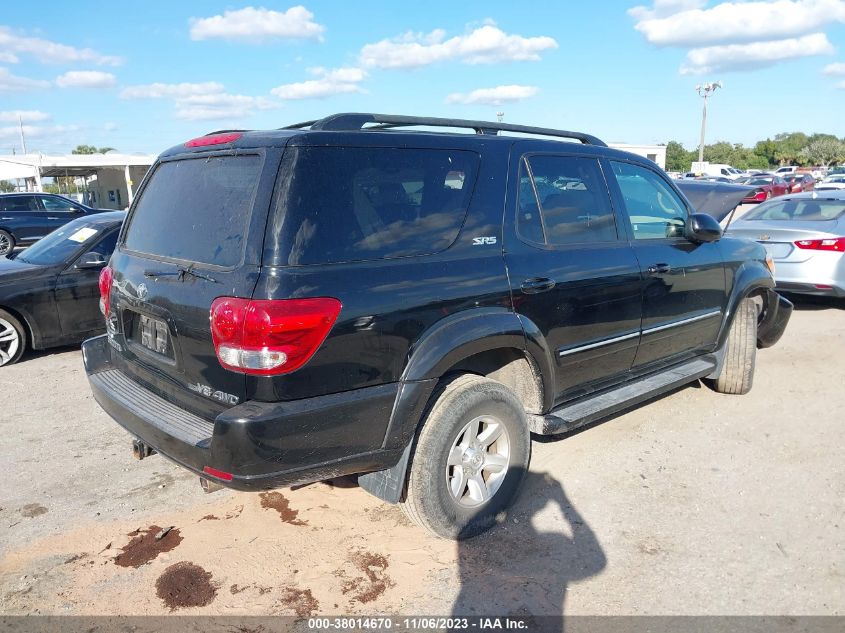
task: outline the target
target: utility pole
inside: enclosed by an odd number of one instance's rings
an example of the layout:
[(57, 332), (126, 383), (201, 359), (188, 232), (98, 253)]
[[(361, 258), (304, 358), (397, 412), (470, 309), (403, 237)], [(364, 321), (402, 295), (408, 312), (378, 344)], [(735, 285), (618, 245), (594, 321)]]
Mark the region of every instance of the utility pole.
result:
[(698, 161), (699, 163), (703, 162), (703, 156), (705, 140), (705, 134), (707, 111), (707, 101), (711, 94), (715, 92), (716, 89), (722, 87), (722, 82), (720, 81), (719, 81), (696, 86), (696, 90), (703, 99), (703, 107), (701, 128)]
[(23, 128), (21, 114), (18, 115), (19, 121), (19, 129), (22, 148), (23, 154), (26, 155), (27, 153)]
[(496, 114), (498, 122), (502, 123), (504, 116), (504, 112), (499, 111)]

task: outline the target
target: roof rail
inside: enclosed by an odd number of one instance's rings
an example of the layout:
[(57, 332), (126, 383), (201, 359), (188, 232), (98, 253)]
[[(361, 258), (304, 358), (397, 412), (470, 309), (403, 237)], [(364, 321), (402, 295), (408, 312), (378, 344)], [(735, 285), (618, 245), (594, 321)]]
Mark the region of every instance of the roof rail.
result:
[[(312, 130), (329, 131), (346, 131), (368, 129), (389, 129), (398, 127), (415, 126), (448, 127), (473, 129), (479, 135), (496, 135), (502, 131), (568, 138), (580, 141), (581, 143), (607, 147), (606, 143), (594, 136), (585, 133), (539, 127), (473, 120), (366, 113), (340, 113), (317, 120), (308, 121), (287, 126), (280, 129), (300, 129), (308, 127)], [(379, 124), (364, 129), (365, 124)]]

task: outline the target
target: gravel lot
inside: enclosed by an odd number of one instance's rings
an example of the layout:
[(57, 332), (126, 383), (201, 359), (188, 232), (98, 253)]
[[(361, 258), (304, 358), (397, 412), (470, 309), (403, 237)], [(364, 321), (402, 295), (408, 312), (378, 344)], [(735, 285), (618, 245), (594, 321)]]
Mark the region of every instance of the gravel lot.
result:
[(502, 525), (486, 535), (460, 545), (431, 538), (407, 522), (398, 507), (382, 504), (345, 479), (261, 495), (224, 491), (203, 495), (196, 478), (157, 455), (138, 463), (131, 458), (129, 438), (92, 400), (76, 349), (27, 356), (20, 364), (0, 370), (0, 461), (5, 481), (0, 494), (0, 614), (286, 614), (393, 613), (416, 614), (845, 614), (845, 417), (845, 303), (800, 304), (780, 345), (759, 353), (754, 390), (745, 397), (721, 396), (697, 384), (566, 438), (534, 442), (533, 466), (519, 502)]

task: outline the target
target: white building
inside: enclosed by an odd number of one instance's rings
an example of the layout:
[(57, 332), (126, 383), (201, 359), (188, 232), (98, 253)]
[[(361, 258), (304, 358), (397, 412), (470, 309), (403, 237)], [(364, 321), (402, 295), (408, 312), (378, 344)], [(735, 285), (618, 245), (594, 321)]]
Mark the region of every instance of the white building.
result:
[(42, 178), (71, 177), (78, 183), (83, 203), (97, 208), (124, 209), (131, 203), (138, 186), (156, 157), (152, 155), (109, 152), (105, 154), (55, 155), (34, 154), (0, 156), (0, 180), (24, 180), (26, 190), (42, 191)]
[(656, 163), (660, 168), (665, 170), (666, 164), (666, 145), (637, 145), (622, 143), (609, 143), (610, 147), (642, 156)]

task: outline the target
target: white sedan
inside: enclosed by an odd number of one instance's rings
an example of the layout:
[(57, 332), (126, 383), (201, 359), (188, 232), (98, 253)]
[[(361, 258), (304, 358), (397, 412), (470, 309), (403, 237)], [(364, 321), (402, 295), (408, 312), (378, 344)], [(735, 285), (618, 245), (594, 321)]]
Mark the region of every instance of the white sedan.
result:
[(826, 177), (822, 180), (816, 183), (815, 190), (832, 190), (845, 189), (845, 174), (835, 174)]

